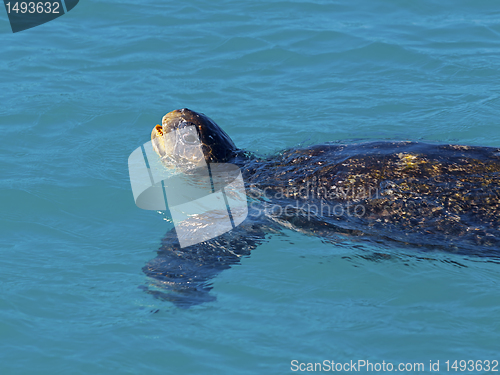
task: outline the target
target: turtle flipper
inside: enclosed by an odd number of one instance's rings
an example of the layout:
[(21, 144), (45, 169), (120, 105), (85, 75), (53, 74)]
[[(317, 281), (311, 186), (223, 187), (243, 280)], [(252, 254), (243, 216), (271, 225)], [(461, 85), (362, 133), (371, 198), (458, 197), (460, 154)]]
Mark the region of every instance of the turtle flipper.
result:
[(197, 244), (182, 248), (180, 246), (174, 229), (168, 232), (162, 241), (162, 245), (158, 251), (158, 256), (147, 263), (143, 270), (150, 279), (150, 284), (145, 288), (147, 292), (161, 299), (169, 301), (180, 307), (187, 308), (191, 306), (215, 300), (215, 296), (208, 294), (212, 288), (210, 280), (219, 273), (235, 264), (239, 263), (241, 257), (250, 255), (251, 251), (265, 241), (266, 234), (277, 230), (277, 226), (273, 224), (263, 217), (258, 220), (248, 217), (244, 222), (232, 230), (217, 237)]

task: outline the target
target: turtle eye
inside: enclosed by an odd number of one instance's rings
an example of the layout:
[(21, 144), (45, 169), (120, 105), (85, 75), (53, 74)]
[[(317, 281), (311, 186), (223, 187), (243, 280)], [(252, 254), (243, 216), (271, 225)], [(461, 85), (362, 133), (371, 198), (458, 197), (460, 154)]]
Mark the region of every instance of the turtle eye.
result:
[(197, 144), (198, 142), (198, 141), (197, 137), (193, 134), (187, 133), (188, 134), (184, 134), (182, 138), (184, 142), (184, 143), (191, 144)]

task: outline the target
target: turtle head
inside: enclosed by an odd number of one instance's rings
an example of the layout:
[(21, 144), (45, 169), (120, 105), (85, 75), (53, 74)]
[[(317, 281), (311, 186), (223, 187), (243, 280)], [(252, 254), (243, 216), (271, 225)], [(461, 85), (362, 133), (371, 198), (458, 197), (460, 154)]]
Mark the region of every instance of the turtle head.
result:
[(163, 159), (169, 159), (175, 162), (186, 162), (192, 164), (199, 164), (204, 157), (206, 162), (225, 162), (232, 158), (238, 150), (228, 135), (212, 120), (203, 114), (192, 111), (186, 108), (171, 111), (162, 118), (162, 125), (156, 125), (152, 132), (151, 136), (153, 147), (157, 154)]

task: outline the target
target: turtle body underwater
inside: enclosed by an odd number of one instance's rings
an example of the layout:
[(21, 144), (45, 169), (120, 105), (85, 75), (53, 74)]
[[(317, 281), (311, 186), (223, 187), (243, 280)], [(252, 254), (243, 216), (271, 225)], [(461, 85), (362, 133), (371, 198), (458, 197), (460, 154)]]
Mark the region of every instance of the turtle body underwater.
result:
[[(175, 145), (167, 145), (161, 142), (162, 135), (187, 126), (195, 126), (206, 163), (230, 163), (240, 167), (248, 197), (248, 215), (242, 224), (230, 231), (212, 239), (181, 249), (174, 229), (167, 233), (155, 259), (151, 260), (143, 269), (151, 281), (147, 292), (185, 307), (212, 300), (210, 280), (223, 270), (237, 263), (274, 233), (278, 233), (284, 228), (319, 237), (328, 243), (342, 235), (382, 242), (392, 242), (425, 251), (433, 250), (474, 256), (500, 258), (500, 148), (434, 144), (404, 141), (398, 142), (390, 141), (353, 144), (324, 144), (301, 148), (292, 148), (268, 157), (258, 157), (237, 147), (226, 133), (213, 121), (205, 115), (185, 108), (168, 113), (152, 132), (155, 150), (161, 158), (168, 158), (173, 148), (182, 146), (190, 139), (178, 138)], [(183, 157), (189, 160), (191, 156), (186, 153)]]

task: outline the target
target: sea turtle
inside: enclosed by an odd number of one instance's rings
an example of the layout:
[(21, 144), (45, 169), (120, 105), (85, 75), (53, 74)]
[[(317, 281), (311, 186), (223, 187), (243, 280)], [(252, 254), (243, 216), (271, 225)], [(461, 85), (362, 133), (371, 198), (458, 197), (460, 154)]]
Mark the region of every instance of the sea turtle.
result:
[[(249, 200), (249, 213), (247, 219), (233, 230), (210, 240), (184, 248), (180, 247), (173, 229), (163, 240), (157, 256), (144, 267), (144, 272), (152, 279), (149, 292), (183, 306), (187, 306), (213, 299), (209, 292), (211, 278), (224, 269), (228, 268), (263, 242), (269, 233), (278, 232), (284, 227), (320, 237), (328, 242), (342, 234), (416, 246), (423, 250), (435, 249), (478, 256), (500, 257), (500, 149), (496, 148), (401, 141), (374, 142), (354, 144), (324, 144), (301, 148), (292, 148), (267, 157), (260, 158), (236, 147), (228, 135), (212, 120), (203, 114), (185, 108), (173, 111), (164, 116), (162, 123), (153, 129), (152, 136), (158, 156), (165, 158), (173, 151), (160, 141), (162, 135), (189, 125), (196, 128), (207, 163), (233, 163), (241, 169)], [(190, 141), (180, 138), (176, 142)]]

